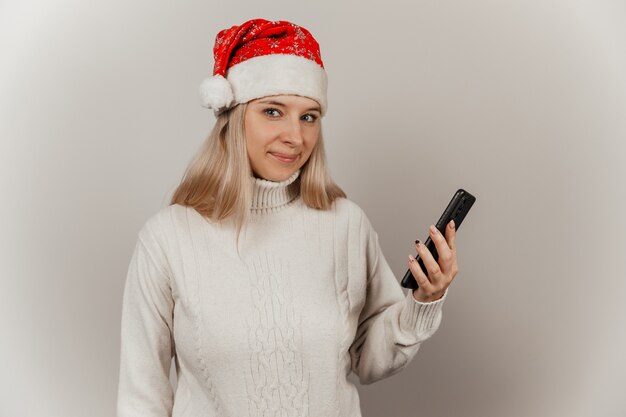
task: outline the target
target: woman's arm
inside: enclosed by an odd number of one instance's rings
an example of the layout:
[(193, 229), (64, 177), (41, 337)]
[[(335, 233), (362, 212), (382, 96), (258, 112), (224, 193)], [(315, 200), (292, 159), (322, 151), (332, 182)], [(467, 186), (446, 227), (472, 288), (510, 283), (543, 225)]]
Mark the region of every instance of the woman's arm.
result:
[(352, 369), (358, 376), (361, 384), (367, 385), (390, 376), (405, 368), (417, 353), (421, 343), (430, 337), (438, 329), (442, 316), (442, 305), (446, 297), (447, 290), (439, 300), (424, 303), (416, 300), (411, 289), (405, 294), (388, 264), (382, 252), (377, 234), (364, 214), (364, 226), (366, 230), (367, 286), (365, 303), (359, 317), (355, 339), (349, 350), (352, 358)]
[(173, 402), (173, 390), (169, 380), (171, 361), (174, 354), (174, 345), (172, 335), (173, 308), (174, 304), (168, 274), (157, 256), (159, 252), (152, 249), (154, 240), (143, 229), (139, 235), (127, 274), (122, 305), (120, 365), (117, 407), (117, 417), (171, 417)]

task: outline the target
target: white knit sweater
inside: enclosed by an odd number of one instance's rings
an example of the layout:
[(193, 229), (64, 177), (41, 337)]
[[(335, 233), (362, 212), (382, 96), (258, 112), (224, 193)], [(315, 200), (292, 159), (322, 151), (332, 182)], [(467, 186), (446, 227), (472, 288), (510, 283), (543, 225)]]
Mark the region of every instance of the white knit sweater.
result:
[[(210, 222), (189, 206), (171, 205), (151, 216), (141, 228), (127, 274), (123, 298), (121, 329), (121, 352), (117, 411), (118, 417), (361, 417), (358, 390), (346, 377), (353, 370), (363, 385), (394, 375), (409, 364), (422, 342), (430, 337), (440, 325), (444, 298), (428, 304), (416, 301), (408, 288), (405, 294), (384, 257), (375, 231), (359, 205), (345, 198), (337, 199), (332, 210), (324, 211), (308, 208), (298, 195), (290, 195), (286, 186), (299, 178), (299, 170), (282, 183), (255, 178), (252, 217), (240, 236), (240, 256), (236, 253), (235, 230), (231, 221)], [(168, 379), (172, 358), (177, 370), (177, 385), (174, 390)]]

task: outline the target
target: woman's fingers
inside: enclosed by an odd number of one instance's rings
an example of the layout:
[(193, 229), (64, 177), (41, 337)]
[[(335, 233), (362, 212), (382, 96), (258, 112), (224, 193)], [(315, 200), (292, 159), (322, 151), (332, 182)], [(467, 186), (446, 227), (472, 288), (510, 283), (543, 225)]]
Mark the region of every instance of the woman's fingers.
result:
[[(456, 255), (449, 245), (449, 242), (434, 225), (430, 225), (429, 232), (432, 241), (434, 242), (438, 255), (438, 265), (444, 274), (448, 274), (454, 264)], [(448, 224), (445, 231), (448, 236), (450, 236), (450, 228)], [(454, 240), (452, 240), (452, 244), (454, 245)]]
[(446, 239), (450, 248), (452, 255), (452, 260), (450, 268), (448, 271), (451, 275), (451, 282), (458, 272), (457, 256), (455, 240), (456, 236), (456, 226), (452, 219), (448, 224), (445, 231), (446, 235)]
[(433, 294), (436, 291), (419, 264), (413, 256), (409, 254), (409, 268), (411, 271), (418, 284), (419, 288), (424, 294), (429, 295)]
[(415, 298), (419, 300), (429, 300), (436, 299), (443, 294), (454, 278), (458, 271), (455, 241), (455, 237), (456, 231), (452, 221), (446, 226), (445, 233), (445, 238), (433, 224), (429, 229), (429, 233), (438, 253), (438, 261), (436, 261), (428, 248), (423, 244), (416, 244), (417, 251), (426, 269), (426, 274), (422, 269), (417, 261), (409, 254), (409, 267), (418, 284), (419, 288), (414, 293)]
[(424, 264), (428, 278), (430, 282), (436, 285), (443, 277), (443, 273), (439, 265), (427, 247), (422, 243), (416, 244), (417, 251)]
[(454, 222), (454, 220), (451, 220), (446, 227), (445, 234), (446, 232), (446, 238), (448, 245), (453, 253), (456, 249), (455, 241), (456, 235), (456, 226)]

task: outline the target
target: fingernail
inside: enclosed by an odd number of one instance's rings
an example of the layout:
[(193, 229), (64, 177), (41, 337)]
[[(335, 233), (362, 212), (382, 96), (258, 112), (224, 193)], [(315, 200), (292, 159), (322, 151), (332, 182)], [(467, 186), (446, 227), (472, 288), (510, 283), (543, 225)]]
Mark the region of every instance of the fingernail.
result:
[(433, 233), (438, 233), (438, 229), (433, 225), (430, 226), (430, 231)]
[(455, 223), (454, 220), (451, 220), (449, 224), (452, 229), (456, 228), (455, 227)]
[(408, 255), (409, 259), (410, 262), (414, 262), (415, 260), (415, 258), (410, 254)]
[(416, 247), (417, 245), (419, 248), (420, 240), (419, 239), (415, 240)]

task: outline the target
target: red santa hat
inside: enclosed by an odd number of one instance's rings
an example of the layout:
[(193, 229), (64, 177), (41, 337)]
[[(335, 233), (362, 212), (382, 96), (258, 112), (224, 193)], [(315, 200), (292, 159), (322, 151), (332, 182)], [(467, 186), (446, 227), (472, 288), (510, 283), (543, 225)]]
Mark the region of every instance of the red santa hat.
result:
[(214, 61), (213, 75), (201, 82), (200, 91), (203, 106), (214, 110), (215, 116), (239, 103), (244, 103), (257, 98), (274, 95), (293, 94), (307, 97), (315, 100), (319, 103), (322, 117), (327, 111), (327, 77), (321, 57), (318, 43), (307, 29), (287, 21), (270, 21), (263, 19), (252, 19), (241, 25), (222, 30), (217, 34), (214, 47)]

